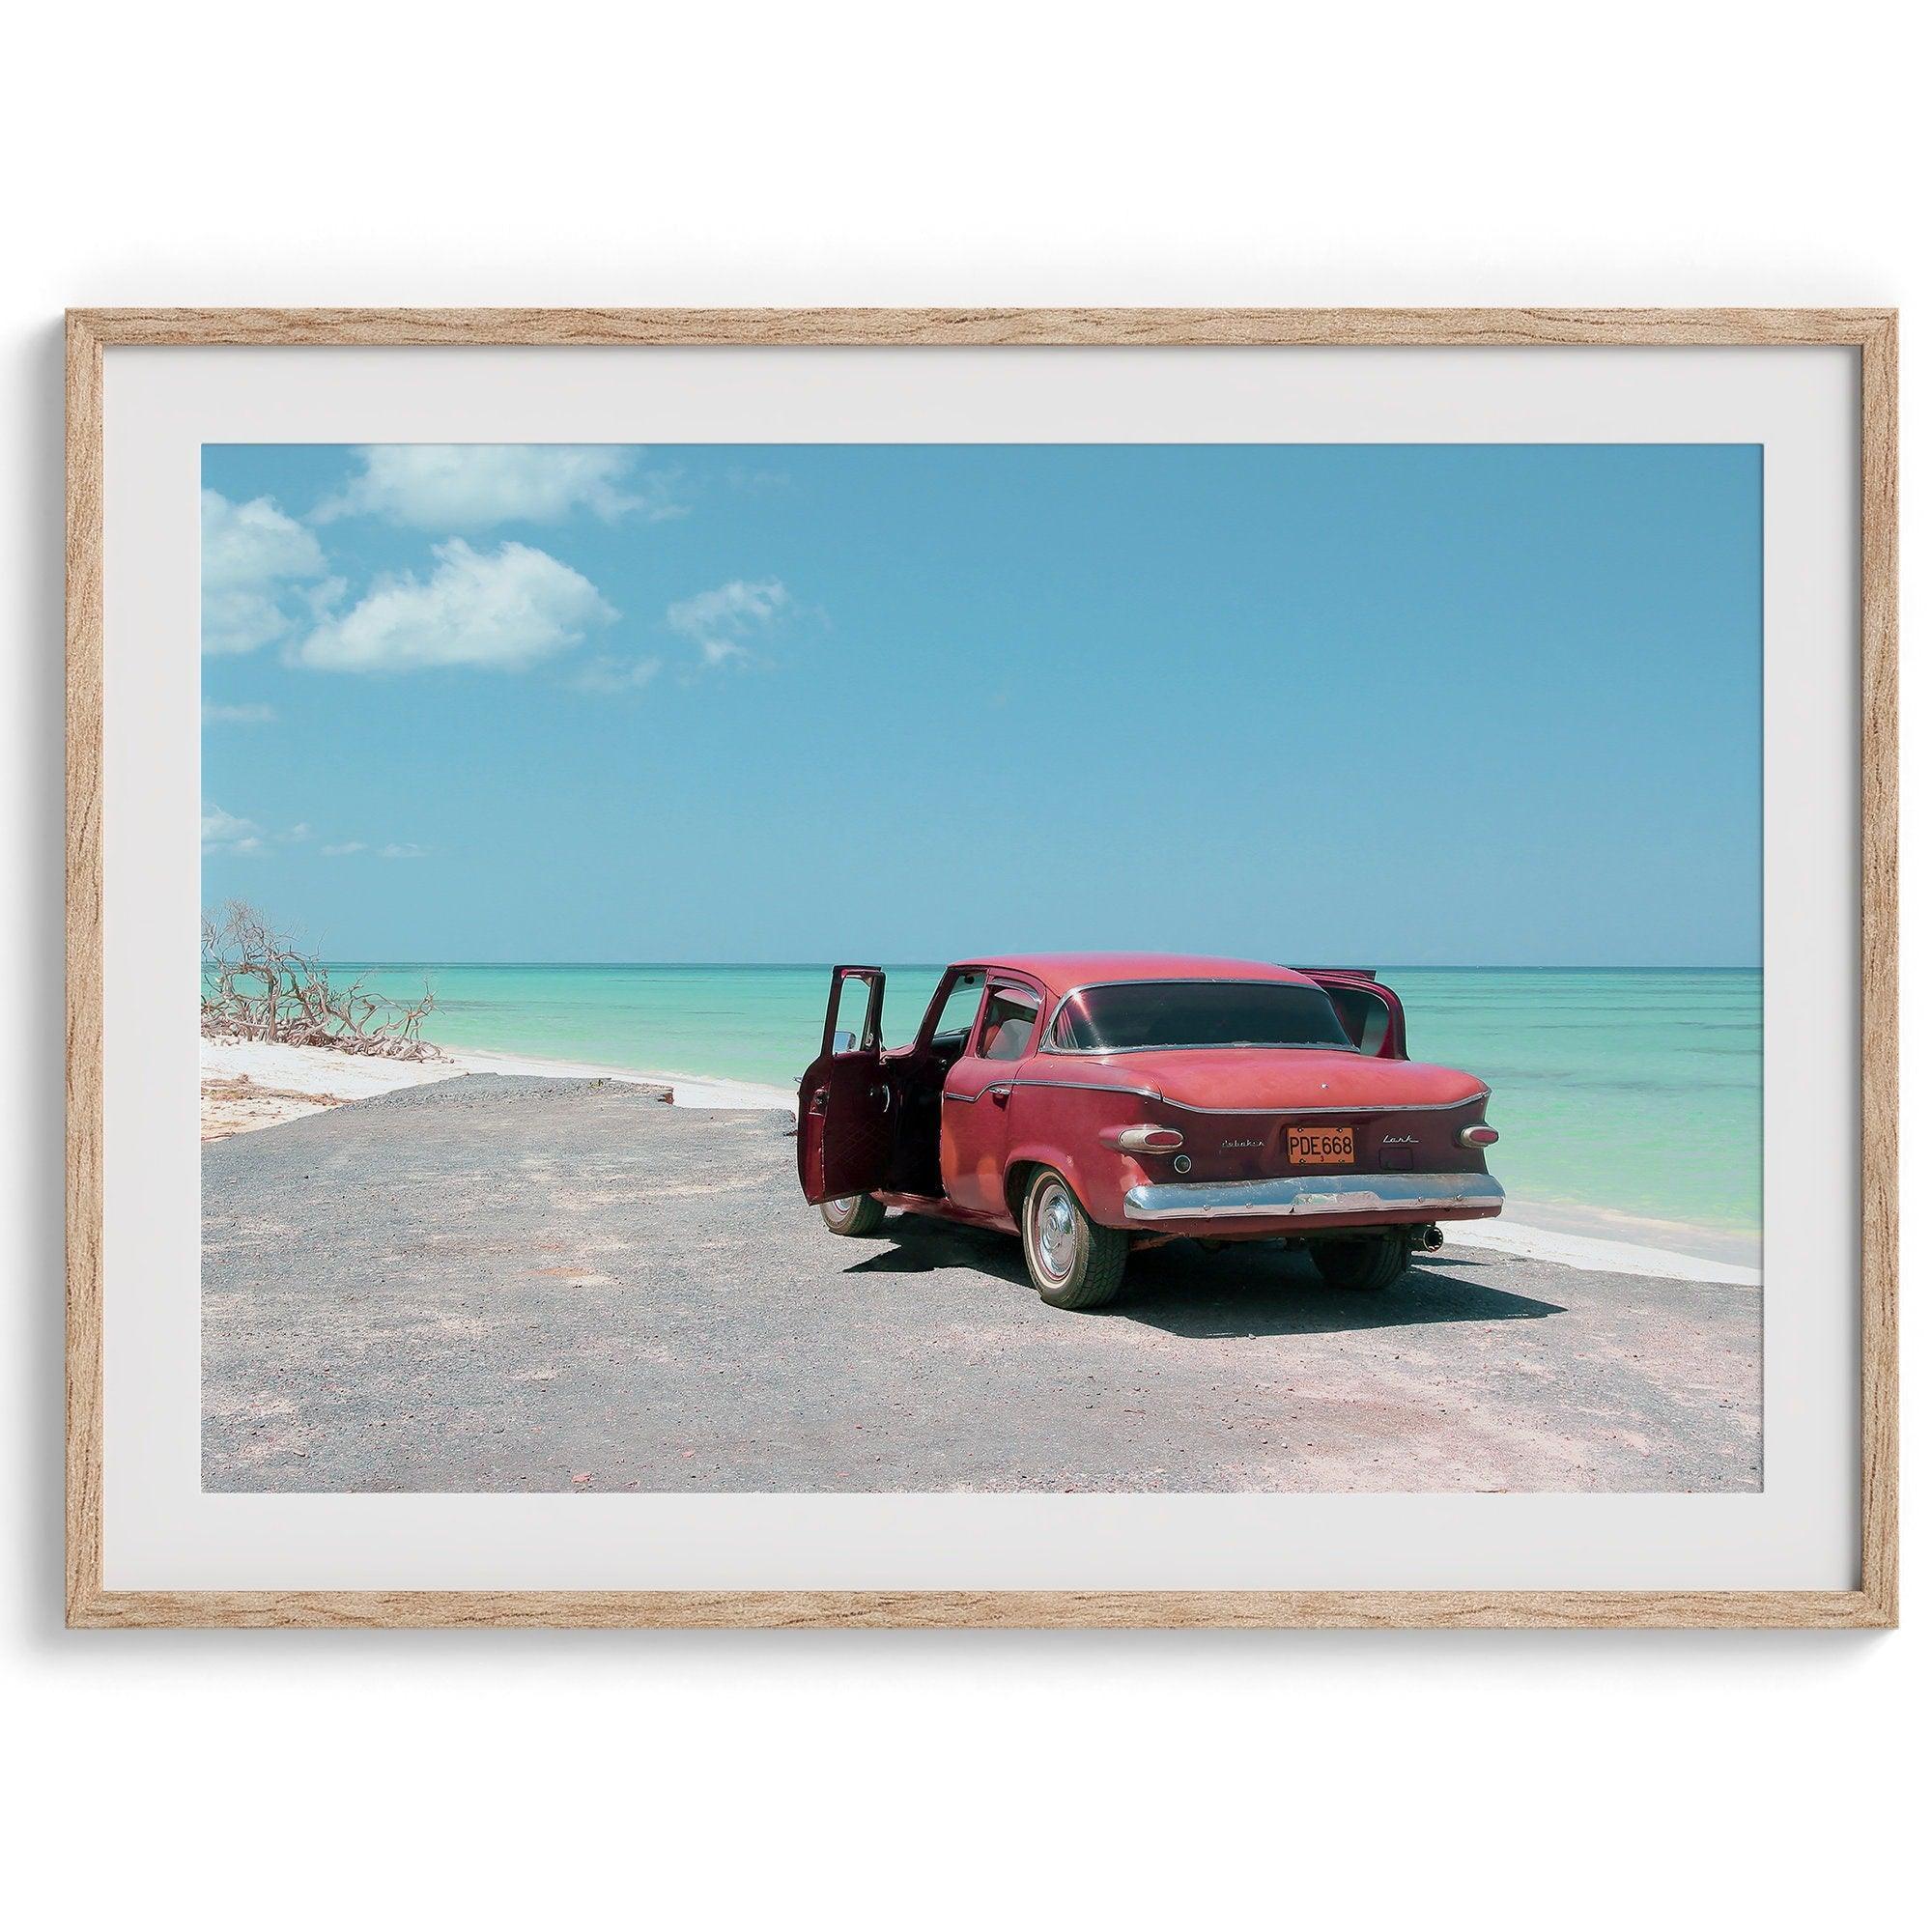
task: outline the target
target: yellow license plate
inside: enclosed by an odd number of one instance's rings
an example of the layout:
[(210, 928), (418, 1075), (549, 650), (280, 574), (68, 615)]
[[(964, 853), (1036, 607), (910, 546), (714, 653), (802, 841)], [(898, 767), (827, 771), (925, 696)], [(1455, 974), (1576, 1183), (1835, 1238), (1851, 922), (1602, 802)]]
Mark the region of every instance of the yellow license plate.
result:
[(1287, 1157), (1292, 1165), (1348, 1165), (1354, 1161), (1354, 1131), (1352, 1127), (1316, 1127), (1291, 1126), (1286, 1129)]

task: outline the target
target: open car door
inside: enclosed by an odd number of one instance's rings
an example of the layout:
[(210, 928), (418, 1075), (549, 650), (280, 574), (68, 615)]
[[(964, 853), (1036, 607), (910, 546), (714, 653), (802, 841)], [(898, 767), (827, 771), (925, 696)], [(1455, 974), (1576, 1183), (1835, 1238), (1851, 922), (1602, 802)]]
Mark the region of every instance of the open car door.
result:
[[(875, 967), (843, 965), (834, 966), (820, 1053), (801, 1080), (797, 1148), (799, 1179), (807, 1201), (813, 1204), (881, 1189), (888, 1182), (896, 1126), (893, 1091), (884, 1073), (881, 1033), (884, 971)], [(841, 1001), (854, 981), (865, 990), (864, 1009), (856, 1027), (840, 1022)]]
[(1347, 1034), (1358, 1051), (1370, 1057), (1406, 1059), (1406, 1029), (1402, 1006), (1393, 991), (1378, 981), (1373, 969), (1297, 968), (1325, 990)]

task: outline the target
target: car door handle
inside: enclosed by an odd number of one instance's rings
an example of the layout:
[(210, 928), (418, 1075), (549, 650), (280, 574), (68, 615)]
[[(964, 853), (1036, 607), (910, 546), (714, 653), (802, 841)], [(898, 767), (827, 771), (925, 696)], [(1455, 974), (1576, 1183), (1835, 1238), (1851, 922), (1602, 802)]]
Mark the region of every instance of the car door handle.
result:
[(1010, 1085), (997, 1085), (986, 1089), (987, 1095), (998, 1105), (1004, 1106), (1008, 1103), (1011, 1091)]

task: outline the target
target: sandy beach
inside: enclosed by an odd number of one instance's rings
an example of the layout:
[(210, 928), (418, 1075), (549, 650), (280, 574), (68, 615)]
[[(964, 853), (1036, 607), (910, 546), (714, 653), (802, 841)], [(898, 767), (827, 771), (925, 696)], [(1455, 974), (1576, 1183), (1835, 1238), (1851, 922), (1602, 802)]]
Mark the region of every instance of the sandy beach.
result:
[[(669, 1105), (680, 1108), (776, 1111), (796, 1117), (796, 1094), (782, 1087), (665, 1070), (657, 1071), (471, 1050), (444, 1050), (433, 1061), (405, 1061), (237, 1038), (201, 1040), (202, 1141), (216, 1141), (378, 1095), (476, 1073), (597, 1080), (666, 1090)], [(1605, 1212), (1515, 1204), (1499, 1220), (1460, 1225), (1454, 1232), (1459, 1244), (1492, 1253), (1653, 1280), (1676, 1280), (1752, 1289), (1761, 1286), (1761, 1272), (1746, 1243), (1722, 1243), (1727, 1252), (1695, 1252), (1674, 1244), (1669, 1225), (1626, 1221)]]

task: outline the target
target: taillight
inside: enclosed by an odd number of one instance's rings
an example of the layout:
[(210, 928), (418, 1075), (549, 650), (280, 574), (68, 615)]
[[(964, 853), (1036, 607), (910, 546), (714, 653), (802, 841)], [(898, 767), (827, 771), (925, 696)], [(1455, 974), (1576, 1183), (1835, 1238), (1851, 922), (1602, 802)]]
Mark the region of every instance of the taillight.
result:
[(1457, 1136), (1458, 1143), (1463, 1147), (1476, 1148), (1492, 1146), (1499, 1140), (1499, 1131), (1485, 1123), (1475, 1123), (1462, 1127)]
[(1102, 1135), (1103, 1142), (1122, 1151), (1171, 1151), (1183, 1146), (1183, 1135), (1176, 1129), (1150, 1124), (1140, 1124), (1126, 1127), (1106, 1130)]

